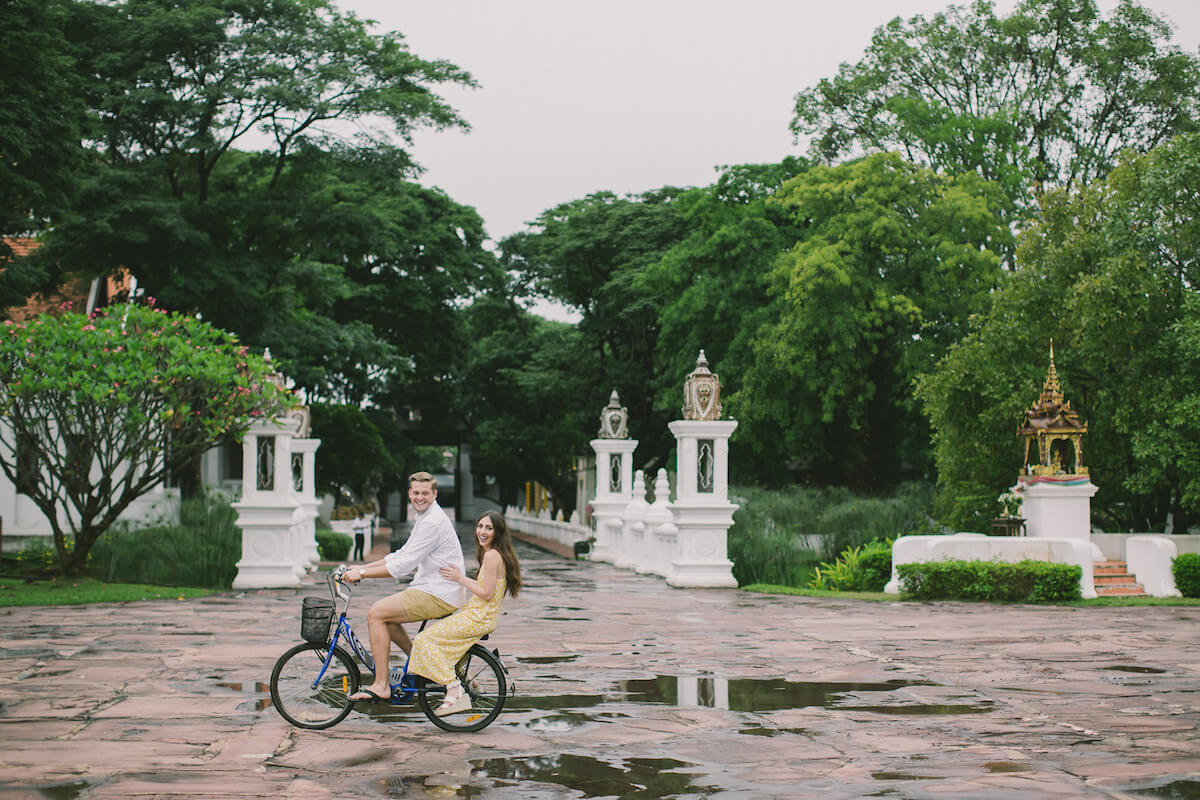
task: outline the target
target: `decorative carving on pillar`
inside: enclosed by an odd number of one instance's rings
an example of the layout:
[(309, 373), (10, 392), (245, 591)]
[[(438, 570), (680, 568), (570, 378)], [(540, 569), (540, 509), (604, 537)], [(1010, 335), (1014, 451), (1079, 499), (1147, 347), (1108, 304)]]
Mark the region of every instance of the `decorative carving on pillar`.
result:
[(682, 413), (684, 420), (720, 420), (723, 410), (720, 401), (721, 384), (718, 376), (710, 371), (704, 351), (700, 350), (695, 370), (686, 377), (684, 392), (684, 402)]
[(300, 405), (287, 412), (287, 419), (297, 421), (299, 424), (298, 431), (294, 434), (295, 438), (309, 438), (311, 431), (311, 412), (307, 405)]
[(1024, 441), (1025, 456), (1023, 474), (1037, 476), (1088, 475), (1088, 468), (1083, 465), (1082, 450), (1083, 437), (1088, 431), (1087, 423), (1081, 420), (1078, 413), (1063, 396), (1055, 365), (1053, 344), (1051, 340), (1048, 373), (1039, 399), (1027, 410), (1018, 434)]
[(714, 489), (714, 465), (715, 461), (714, 448), (714, 441), (710, 439), (699, 439), (697, 443), (697, 492), (702, 493), (712, 493)]
[(275, 461), (275, 438), (271, 436), (260, 436), (257, 440), (257, 472), (256, 489), (260, 491), (272, 491), (275, 487), (274, 465)]
[[(628, 439), (628, 413), (627, 408), (621, 406), (617, 391), (614, 387), (608, 404), (602, 411), (600, 415), (600, 422), (599, 439)], [(614, 490), (619, 488), (619, 484)]]

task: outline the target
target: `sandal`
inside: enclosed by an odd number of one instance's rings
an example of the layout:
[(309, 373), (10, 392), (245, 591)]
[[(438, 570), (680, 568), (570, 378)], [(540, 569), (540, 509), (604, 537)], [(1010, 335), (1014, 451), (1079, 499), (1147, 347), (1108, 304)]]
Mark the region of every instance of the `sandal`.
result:
[(440, 717), (471, 710), (472, 705), (470, 697), (465, 691), (456, 698), (445, 700), (434, 712), (436, 716)]

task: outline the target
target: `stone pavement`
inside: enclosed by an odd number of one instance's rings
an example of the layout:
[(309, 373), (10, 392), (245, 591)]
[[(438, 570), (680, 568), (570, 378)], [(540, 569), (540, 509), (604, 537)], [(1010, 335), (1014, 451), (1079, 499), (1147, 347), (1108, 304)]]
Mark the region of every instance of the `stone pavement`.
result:
[[(520, 547), (527, 590), (511, 601), (492, 641), (508, 664), (518, 692), (494, 726), (475, 734), (445, 734), (415, 710), (369, 707), (326, 732), (292, 729), (270, 706), (267, 683), (274, 660), (298, 639), (300, 596), (324, 592), (316, 575), (299, 589), (232, 592), (192, 601), (155, 601), (85, 607), (0, 609), (0, 798), (427, 798), (717, 797), (728, 798), (1200, 798), (1200, 682), (1199, 607), (1067, 608), (940, 603), (886, 603), (752, 595), (732, 590), (676, 590), (659, 579)], [(357, 593), (351, 613), (360, 624), (370, 601), (390, 590), (391, 582), (371, 581)]]

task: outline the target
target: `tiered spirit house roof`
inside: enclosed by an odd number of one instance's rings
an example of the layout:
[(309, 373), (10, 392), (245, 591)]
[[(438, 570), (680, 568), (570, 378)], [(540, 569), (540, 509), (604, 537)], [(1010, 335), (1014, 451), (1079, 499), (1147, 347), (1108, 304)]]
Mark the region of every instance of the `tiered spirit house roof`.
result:
[[(1078, 414), (1064, 398), (1055, 366), (1053, 345), (1051, 341), (1049, 370), (1040, 398), (1025, 413), (1024, 421), (1018, 432), (1025, 444), (1024, 474), (1038, 476), (1088, 475), (1088, 469), (1082, 464), (1082, 441), (1088, 430), (1087, 423), (1081, 421)], [(1036, 460), (1031, 463), (1031, 453)]]

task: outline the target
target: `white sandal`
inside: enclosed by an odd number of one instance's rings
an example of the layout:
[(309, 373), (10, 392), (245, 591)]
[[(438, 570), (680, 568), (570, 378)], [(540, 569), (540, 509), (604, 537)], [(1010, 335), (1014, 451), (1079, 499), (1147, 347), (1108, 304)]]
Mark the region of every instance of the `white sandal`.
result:
[(457, 698), (445, 700), (434, 712), (436, 716), (440, 717), (471, 710), (472, 705), (470, 697), (464, 690)]

